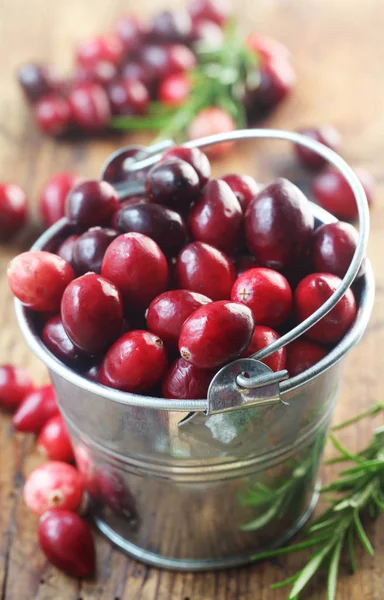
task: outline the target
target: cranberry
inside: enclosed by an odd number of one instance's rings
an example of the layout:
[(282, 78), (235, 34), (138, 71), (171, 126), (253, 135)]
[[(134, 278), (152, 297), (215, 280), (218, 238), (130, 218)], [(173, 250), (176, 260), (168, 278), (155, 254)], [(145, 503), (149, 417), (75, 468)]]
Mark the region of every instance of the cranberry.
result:
[(21, 404), (26, 397), (34, 388), (33, 382), (27, 371), (23, 368), (6, 364), (1, 366), (0, 367), (0, 407), (10, 410), (16, 410)]
[(140, 62), (151, 72), (152, 76), (158, 80), (162, 80), (167, 76), (174, 73), (188, 71), (194, 68), (196, 63), (195, 56), (188, 47), (181, 44), (173, 44), (168, 46), (156, 44), (148, 44), (141, 49), (140, 56)]
[(68, 131), (71, 119), (71, 109), (67, 100), (59, 95), (47, 95), (38, 100), (34, 108), (34, 112), (37, 124), (40, 130), (44, 133), (54, 136), (58, 136)]
[(287, 358), (286, 367), (289, 373), (290, 377), (294, 377), (305, 371), (324, 358), (327, 354), (327, 350), (320, 345), (314, 342), (300, 338), (290, 343), (286, 348), (287, 350)]
[[(294, 304), (296, 320), (300, 323), (312, 314), (325, 303), (340, 285), (341, 279), (335, 275), (324, 273), (315, 273), (308, 276), (302, 280), (296, 289), (294, 295)], [(346, 293), (332, 310), (315, 325), (308, 330), (305, 335), (310, 339), (317, 342), (326, 343), (333, 343), (338, 341), (343, 337), (350, 327), (356, 315), (356, 303), (352, 290), (348, 289)]]
[(98, 499), (100, 493), (100, 489), (97, 470), (91, 457), (90, 452), (84, 445), (77, 445), (74, 449), (76, 464), (82, 478), (84, 488), (91, 497), (93, 499)]
[(108, 36), (97, 36), (81, 43), (78, 47), (76, 53), (76, 59), (79, 64), (86, 68), (91, 67), (100, 62), (105, 62), (117, 65), (121, 62), (124, 52), (124, 46), (120, 38), (110, 35)]
[(313, 234), (312, 247), (312, 251), (314, 271), (330, 273), (343, 278), (349, 267), (357, 245), (358, 239), (358, 233), (354, 226), (348, 223), (342, 222), (338, 222), (321, 225)]
[(186, 290), (173, 290), (164, 293), (154, 299), (148, 309), (146, 317), (148, 329), (153, 333), (159, 336), (170, 349), (177, 349), (178, 341), (181, 328), (184, 322), (194, 310), (212, 301), (207, 296)]
[(205, 49), (216, 50), (222, 47), (224, 42), (224, 35), (222, 29), (215, 22), (208, 20), (199, 20), (192, 23), (192, 42), (197, 45), (197, 49), (201, 46)]
[(185, 161), (176, 158), (172, 158), (154, 165), (147, 175), (145, 184), (147, 194), (150, 200), (154, 202), (171, 206), (178, 210), (187, 208), (194, 199), (198, 196), (200, 188), (199, 178), (193, 167)]
[(28, 203), (26, 195), (22, 188), (17, 185), (8, 183), (0, 183), (0, 241), (6, 241), (10, 239), (20, 231), (24, 226), (26, 222), (28, 214)]
[(74, 187), (67, 196), (66, 205), (66, 215), (70, 223), (83, 227), (101, 226), (109, 224), (115, 211), (119, 208), (118, 196), (114, 188), (108, 183), (104, 181), (85, 181)]
[(116, 26), (116, 33), (122, 42), (126, 52), (133, 53), (139, 49), (143, 41), (143, 28), (136, 16), (129, 14), (124, 14), (118, 19)]
[(161, 103), (167, 106), (176, 107), (180, 106), (188, 99), (192, 86), (190, 78), (184, 73), (174, 73), (164, 78), (160, 84), (158, 92), (158, 97)]
[(146, 235), (154, 240), (165, 254), (175, 254), (183, 247), (186, 241), (187, 233), (185, 224), (181, 216), (176, 212), (158, 204), (144, 202), (142, 203), (129, 205), (119, 212), (118, 227), (122, 232), (138, 232)]
[(63, 259), (68, 263), (74, 268), (73, 252), (75, 243), (79, 236), (75, 234), (71, 235), (62, 242), (56, 252), (57, 255)]
[(71, 78), (71, 87), (76, 87), (81, 84), (89, 82), (100, 84), (104, 87), (106, 86), (116, 79), (118, 75), (118, 68), (110, 62), (100, 61), (89, 67), (77, 66)]
[(87, 132), (97, 132), (106, 127), (109, 123), (111, 116), (111, 111), (108, 97), (106, 92), (100, 84), (92, 82), (84, 82), (73, 87), (69, 94), (68, 99), (71, 109), (74, 122), (79, 128)]
[(85, 360), (84, 356), (74, 344), (68, 336), (64, 328), (60, 315), (56, 315), (48, 320), (44, 326), (42, 333), (42, 340), (50, 351), (59, 359), (66, 364), (74, 367), (80, 364)]
[(136, 330), (127, 333), (117, 340), (113, 346), (108, 350), (101, 364), (99, 380), (101, 384), (127, 392), (140, 393), (149, 390), (160, 381), (167, 366), (167, 355), (162, 340), (148, 331)]
[(99, 378), (100, 366), (99, 364), (95, 364), (81, 374), (87, 379), (94, 382), (98, 382)]
[(79, 274), (84, 274), (90, 271), (96, 273), (100, 273), (103, 259), (107, 248), (114, 239), (119, 235), (117, 231), (113, 229), (98, 227), (93, 227), (80, 236), (75, 242), (73, 252), (73, 258), (76, 272)]
[(238, 174), (228, 174), (219, 178), (227, 183), (237, 198), (244, 213), (250, 202), (257, 194), (260, 190), (260, 186), (256, 182), (251, 176)]
[(74, 344), (84, 352), (94, 355), (107, 348), (119, 335), (123, 320), (123, 311), (120, 293), (113, 283), (94, 273), (88, 273), (73, 281), (66, 289), (63, 295), (61, 306), (61, 317), (65, 331)]
[(230, 5), (228, 0), (190, 0), (188, 7), (189, 13), (194, 21), (205, 20), (212, 21), (222, 27), (229, 17), (230, 15)]
[(49, 562), (59, 569), (75, 577), (84, 577), (92, 573), (95, 569), (95, 547), (91, 531), (88, 526), (78, 515), (73, 513), (68, 510), (57, 509), (47, 511), (41, 518), (38, 531), (40, 545)]
[(260, 262), (264, 266), (279, 270), (285, 269), (300, 262), (304, 252), (309, 245), (314, 225), (314, 218), (308, 200), (300, 190), (292, 183), (285, 179), (278, 179), (263, 188), (248, 206), (245, 216), (245, 228), (247, 244), (250, 250)]
[[(247, 357), (251, 356), (281, 338), (280, 335), (274, 330), (269, 327), (262, 325), (257, 325), (255, 329), (249, 344), (242, 356)], [(286, 368), (286, 348), (283, 347), (262, 360), (262, 362), (276, 372)]]
[(178, 43), (169, 45), (167, 50), (168, 54), (168, 74), (179, 72), (185, 72), (193, 70), (196, 66), (196, 58), (192, 51), (188, 47), (183, 44)]
[(21, 65), (17, 72), (17, 78), (27, 100), (34, 103), (44, 96), (60, 91), (62, 84), (62, 80), (54, 70), (47, 65), (41, 65), (33, 63)]
[(68, 194), (71, 189), (82, 181), (82, 178), (75, 174), (70, 172), (61, 172), (54, 175), (45, 185), (41, 193), (40, 200), (40, 212), (45, 225), (48, 227), (63, 217), (65, 213), (65, 201)]
[(124, 169), (125, 160), (135, 157), (139, 152), (142, 159), (148, 155), (143, 150), (143, 146), (130, 146), (117, 154), (107, 165), (104, 169), (101, 178), (109, 183), (114, 184), (131, 181), (144, 180), (148, 170), (132, 171), (131, 172)]
[[(188, 138), (192, 140), (211, 135), (230, 132), (236, 129), (236, 124), (232, 116), (222, 108), (216, 106), (212, 106), (200, 110), (190, 123), (188, 130)], [(206, 154), (210, 157), (215, 158), (219, 158), (226, 154), (232, 149), (234, 142), (221, 142), (205, 149)]]
[(271, 60), (260, 67), (257, 86), (247, 90), (245, 102), (248, 118), (251, 122), (273, 109), (278, 104), (287, 97), (295, 83), (296, 79), (295, 73), (290, 63), (286, 58), (280, 56), (274, 60)]
[(50, 460), (69, 462), (74, 462), (74, 455), (72, 446), (68, 431), (62, 416), (59, 414), (49, 419), (42, 428), (37, 439), (37, 450)]
[(229, 254), (234, 253), (239, 244), (242, 232), (243, 224), (243, 213), (239, 202), (229, 186), (223, 181), (219, 179), (208, 182), (204, 188), (201, 196), (192, 209), (189, 216), (188, 223), (192, 236), (195, 240), (207, 243)]
[(121, 475), (115, 471), (107, 470), (102, 470), (99, 474), (99, 487), (105, 503), (111, 510), (123, 514), (128, 520), (137, 520), (138, 518), (135, 501), (130, 491)]
[(260, 325), (266, 325), (269, 327), (277, 327), (284, 323), (290, 314), (292, 305), (292, 292), (289, 284), (286, 278), (281, 274), (270, 269), (262, 268), (255, 268), (247, 271), (238, 277), (233, 286), (231, 293), (231, 300), (248, 306), (252, 311), (256, 323)]
[(257, 33), (251, 33), (248, 38), (247, 42), (247, 46), (255, 53), (262, 63), (268, 63), (280, 58), (289, 60), (290, 54), (286, 46), (274, 39), (268, 36)]
[(111, 104), (112, 112), (115, 115), (144, 115), (147, 111), (150, 98), (148, 90), (142, 82), (125, 79), (111, 83), (108, 89), (109, 100)]
[(114, 213), (111, 224), (114, 229), (119, 229), (118, 223), (121, 214), (126, 207), (134, 205), (143, 204), (148, 202), (147, 198), (143, 196), (133, 196), (126, 200), (120, 203), (118, 210)]
[(182, 10), (173, 11), (167, 10), (154, 15), (149, 25), (149, 38), (154, 41), (162, 43), (177, 42), (188, 42), (191, 36), (192, 25), (190, 16), (186, 11)]
[(235, 263), (237, 275), (238, 276), (242, 275), (245, 272), (260, 266), (258, 262), (255, 257), (247, 255), (238, 255), (236, 258), (236, 263)]
[(59, 414), (56, 395), (52, 385), (47, 385), (31, 391), (27, 394), (13, 417), (12, 422), (13, 426), (17, 431), (38, 433), (48, 420)]
[(174, 147), (166, 151), (160, 161), (166, 161), (170, 159), (176, 158), (190, 164), (196, 172), (198, 176), (201, 188), (203, 188), (209, 181), (211, 174), (211, 167), (207, 157), (199, 148), (186, 148), (181, 146), (179, 147)]
[(232, 286), (236, 277), (235, 269), (228, 257), (220, 251), (213, 247), (201, 242), (193, 242), (185, 247), (178, 256), (176, 264), (176, 270), (179, 287), (203, 294), (214, 300), (229, 299)]
[[(324, 208), (340, 219), (348, 220), (348, 221), (357, 219), (358, 213), (356, 201), (353, 193), (349, 185), (340, 172), (332, 168), (328, 169), (316, 176), (313, 180), (311, 188), (312, 193), (316, 201)], [(358, 168), (354, 170), (367, 196), (368, 204), (372, 204), (373, 189), (374, 183), (371, 174), (363, 168)]]
[(24, 486), (24, 500), (29, 509), (35, 514), (40, 516), (50, 509), (55, 508), (61, 508), (73, 511), (78, 510), (82, 502), (83, 496), (83, 488), (81, 476), (74, 467), (64, 462), (56, 461), (50, 461), (35, 469), (28, 477)]
[[(299, 133), (317, 141), (337, 152), (339, 151), (341, 138), (339, 132), (333, 127), (329, 125), (323, 125), (318, 127), (301, 129)], [(304, 167), (313, 170), (319, 170), (327, 164), (327, 160), (311, 150), (295, 143), (294, 149), (299, 160)]]
[(124, 65), (121, 71), (121, 76), (123, 80), (130, 81), (139, 81), (148, 88), (152, 89), (152, 87), (156, 78), (154, 71), (147, 65), (141, 62), (135, 61), (130, 61)]
[(12, 260), (8, 269), (8, 281), (12, 292), (20, 301), (23, 305), (33, 310), (40, 312), (57, 312), (59, 309), (62, 295), (67, 285), (71, 282), (74, 277), (74, 273), (71, 266), (58, 256), (44, 251), (28, 251), (17, 256)]
[(212, 370), (202, 369), (193, 365), (182, 358), (179, 358), (171, 365), (162, 382), (162, 391), (164, 398), (175, 399), (206, 399), (209, 386), (214, 374)]

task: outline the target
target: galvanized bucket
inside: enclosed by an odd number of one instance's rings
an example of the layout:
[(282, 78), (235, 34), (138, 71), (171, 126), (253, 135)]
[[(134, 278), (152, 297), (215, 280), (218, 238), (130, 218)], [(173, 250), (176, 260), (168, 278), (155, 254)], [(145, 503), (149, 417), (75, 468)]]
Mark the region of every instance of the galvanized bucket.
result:
[[(309, 517), (317, 501), (316, 485), (318, 468), (328, 427), (335, 407), (341, 375), (341, 361), (365, 331), (373, 305), (374, 282), (371, 268), (367, 260), (365, 274), (354, 284), (359, 307), (356, 320), (347, 334), (325, 358), (304, 373), (289, 379), (286, 372), (274, 373), (255, 358), (238, 360), (225, 367), (214, 377), (206, 400), (169, 400), (120, 392), (87, 380), (63, 364), (47, 350), (36, 331), (28, 311), (16, 300), (16, 312), (21, 329), (32, 351), (47, 365), (59, 398), (60, 408), (71, 433), (79, 468), (83, 474), (92, 503), (92, 513), (99, 529), (114, 543), (137, 559), (158, 567), (195, 570), (229, 567), (249, 562), (253, 554), (284, 542), (298, 530)], [(256, 356), (261, 359), (301, 335), (335, 305), (355, 279), (365, 252), (369, 218), (364, 191), (350, 167), (335, 153), (315, 141), (297, 134), (274, 130), (245, 130), (206, 138), (185, 144), (190, 147), (246, 138), (269, 138), (290, 140), (318, 152), (342, 172), (355, 194), (360, 216), (360, 237), (352, 263), (340, 286), (329, 300), (312, 316)], [(125, 161), (127, 169), (134, 170), (153, 164), (171, 141)], [(54, 240), (70, 231), (64, 219), (46, 231), (32, 249), (51, 249)], [(120, 184), (119, 194), (124, 198), (141, 190), (142, 183), (136, 181), (127, 187)], [(328, 213), (312, 204), (317, 224), (336, 220)], [(129, 154), (129, 149), (123, 149), (114, 154), (112, 160)]]

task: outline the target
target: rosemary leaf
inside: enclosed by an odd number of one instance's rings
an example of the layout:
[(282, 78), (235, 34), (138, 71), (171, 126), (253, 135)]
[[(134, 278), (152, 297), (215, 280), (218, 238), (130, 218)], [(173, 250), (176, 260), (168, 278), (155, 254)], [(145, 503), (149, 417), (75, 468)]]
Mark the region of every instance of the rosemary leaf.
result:
[(370, 555), (373, 556), (374, 554), (374, 550), (370, 541), (368, 538), (360, 520), (359, 515), (357, 510), (355, 510), (354, 513), (353, 518), (354, 516), (354, 522), (357, 534), (363, 546)]

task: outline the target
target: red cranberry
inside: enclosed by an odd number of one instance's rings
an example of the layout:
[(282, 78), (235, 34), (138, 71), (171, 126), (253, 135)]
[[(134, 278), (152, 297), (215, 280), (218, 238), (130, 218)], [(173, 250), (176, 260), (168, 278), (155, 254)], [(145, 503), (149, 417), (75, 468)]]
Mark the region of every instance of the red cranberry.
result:
[(159, 43), (180, 42), (188, 42), (191, 36), (192, 25), (190, 16), (186, 11), (182, 10), (166, 10), (155, 15), (152, 19), (149, 25), (149, 38), (154, 41)]
[[(192, 140), (211, 135), (230, 132), (236, 129), (236, 124), (232, 116), (227, 112), (221, 108), (216, 106), (212, 106), (201, 110), (192, 120), (188, 129), (188, 138)], [(212, 158), (219, 158), (226, 154), (232, 149), (234, 142), (223, 142), (209, 147), (205, 149), (205, 153)]]
[(162, 391), (164, 398), (175, 399), (206, 399), (209, 386), (214, 374), (212, 370), (202, 369), (193, 365), (182, 358), (179, 358), (171, 365), (162, 382)]
[(117, 231), (113, 229), (97, 227), (93, 227), (80, 236), (75, 243), (73, 251), (73, 257), (76, 273), (80, 274), (84, 274), (88, 272), (100, 273), (103, 259), (107, 248), (114, 239), (119, 235)]
[(120, 17), (116, 24), (116, 33), (122, 42), (126, 52), (129, 53), (133, 53), (139, 49), (143, 41), (144, 36), (143, 33), (143, 27), (135, 15), (125, 14), (120, 16)]
[[(314, 128), (307, 128), (299, 130), (299, 133), (317, 141), (337, 152), (339, 151), (341, 138), (339, 132), (333, 127), (329, 125), (324, 125)], [(317, 170), (322, 168), (327, 164), (327, 160), (309, 149), (295, 143), (294, 150), (301, 164), (305, 167), (312, 170)]]
[(221, 366), (238, 357), (245, 349), (251, 340), (255, 324), (251, 310), (244, 305), (227, 301), (216, 301), (196, 309), (184, 323), (181, 329), (179, 341), (179, 350), (182, 357), (197, 367), (210, 369)]
[(48, 320), (43, 329), (42, 334), (42, 340), (50, 351), (65, 364), (72, 366), (76, 366), (84, 361), (84, 356), (69, 338), (64, 328), (60, 315), (56, 315)]
[[(340, 172), (333, 168), (329, 168), (314, 178), (312, 183), (311, 190), (315, 199), (322, 207), (330, 212), (338, 218), (350, 221), (357, 219), (358, 213), (356, 201), (353, 193), (349, 185)], [(373, 190), (374, 183), (371, 174), (363, 168), (358, 168), (354, 170), (367, 196), (368, 204), (372, 204)]]
[(289, 373), (290, 377), (294, 377), (304, 372), (324, 358), (327, 354), (327, 350), (320, 345), (314, 342), (300, 338), (290, 343), (286, 348), (287, 350), (287, 358), (286, 367)]
[(176, 107), (180, 106), (188, 99), (192, 86), (190, 79), (185, 73), (175, 73), (168, 76), (161, 81), (158, 92), (158, 97), (161, 103), (167, 106)]
[(167, 355), (162, 340), (148, 331), (136, 330), (127, 333), (117, 340), (113, 346), (108, 350), (101, 364), (99, 379), (101, 384), (124, 391), (135, 393), (140, 393), (149, 390), (160, 381), (167, 366)]
[(113, 283), (94, 273), (88, 273), (73, 281), (66, 289), (63, 295), (61, 306), (61, 317), (65, 331), (74, 344), (84, 352), (94, 355), (108, 347), (119, 335), (123, 319), (123, 311), (120, 293)]
[(196, 60), (194, 55), (190, 49), (182, 44), (174, 44), (166, 46), (155, 44), (148, 44), (141, 49), (140, 56), (140, 61), (152, 74), (156, 79), (161, 81), (167, 76), (174, 73), (189, 71), (194, 68), (196, 64)]
[[(303, 321), (321, 307), (328, 298), (334, 293), (341, 283), (341, 279), (335, 275), (324, 273), (315, 273), (308, 276), (302, 280), (296, 289), (294, 295), (294, 304), (296, 319), (299, 323)], [(308, 330), (305, 335), (310, 339), (317, 342), (326, 343), (333, 343), (338, 341), (343, 337), (350, 327), (356, 315), (356, 303), (352, 290), (348, 289), (346, 293), (333, 309), (315, 325)]]
[(312, 246), (312, 253), (314, 270), (320, 272), (324, 272), (333, 274), (343, 278), (349, 267), (357, 245), (358, 239), (358, 233), (354, 226), (348, 223), (342, 222), (337, 222), (323, 225), (316, 229), (313, 235)]
[(0, 241), (7, 241), (19, 232), (24, 226), (26, 222), (28, 214), (28, 203), (26, 195), (22, 188), (16, 185), (8, 183), (0, 183)]
[(248, 118), (251, 122), (273, 109), (283, 100), (288, 96), (296, 81), (295, 73), (289, 61), (285, 58), (281, 56), (261, 66), (259, 73), (259, 81), (256, 87), (253, 87), (247, 90), (245, 102)]
[(176, 158), (172, 158), (154, 165), (147, 175), (145, 184), (147, 194), (150, 200), (157, 203), (168, 205), (178, 210), (187, 208), (194, 199), (198, 196), (200, 189), (199, 177), (193, 167), (185, 161)]
[(178, 256), (176, 264), (177, 279), (179, 287), (203, 294), (214, 300), (229, 299), (232, 286), (236, 277), (236, 273), (233, 265), (227, 256), (220, 251), (213, 247), (201, 242), (193, 242), (185, 247)]
[[(275, 330), (263, 325), (257, 325), (255, 329), (249, 344), (242, 356), (247, 357), (251, 356), (281, 338), (280, 336)], [(283, 347), (262, 360), (262, 362), (276, 372), (286, 368), (286, 348)]]
[(109, 123), (111, 116), (111, 111), (108, 97), (106, 92), (101, 85), (93, 82), (85, 82), (77, 85), (70, 91), (68, 98), (71, 108), (73, 119), (76, 125), (81, 129), (87, 132), (96, 132), (105, 128)]
[(91, 67), (100, 62), (112, 63), (114, 65), (120, 64), (124, 53), (124, 46), (120, 38), (110, 35), (108, 36), (97, 36), (81, 43), (78, 47), (76, 53), (76, 59), (79, 64), (86, 68)]
[(153, 333), (159, 336), (170, 349), (177, 349), (178, 341), (181, 328), (184, 322), (194, 310), (212, 301), (206, 296), (186, 290), (173, 290), (164, 293), (155, 298), (149, 306), (146, 317), (148, 329)]
[(24, 500), (29, 509), (35, 514), (40, 516), (50, 509), (55, 508), (61, 508), (73, 511), (78, 510), (82, 502), (83, 496), (83, 488), (81, 476), (74, 467), (64, 462), (56, 461), (50, 461), (35, 469), (28, 477), (24, 486)]
[(260, 325), (266, 325), (269, 327), (277, 327), (284, 323), (290, 314), (292, 305), (292, 292), (288, 282), (283, 275), (270, 269), (262, 268), (254, 268), (243, 273), (234, 283), (231, 293), (231, 300), (248, 306), (252, 311), (256, 323)]
[(85, 181), (74, 187), (67, 196), (66, 205), (66, 215), (70, 223), (83, 227), (102, 226), (109, 225), (113, 215), (119, 206), (118, 196), (114, 188), (108, 183), (104, 181)]
[(60, 306), (61, 298), (66, 287), (74, 279), (74, 273), (71, 266), (58, 256), (44, 251), (28, 251), (17, 256), (12, 260), (8, 269), (8, 281), (12, 292), (20, 301), (23, 305), (33, 310), (40, 312), (57, 312)]
[(99, 84), (104, 87), (112, 82), (117, 78), (119, 70), (115, 65), (109, 62), (101, 61), (89, 67), (77, 66), (71, 78), (71, 87), (76, 87), (81, 84), (92, 82), (93, 83)]
[(222, 27), (230, 15), (230, 5), (228, 0), (191, 0), (188, 4), (188, 11), (194, 21), (205, 20), (212, 21)]
[(192, 40), (194, 44), (197, 44), (197, 49), (201, 46), (210, 50), (216, 50), (222, 47), (224, 42), (224, 35), (222, 29), (215, 22), (208, 20), (199, 20), (193, 22), (192, 29)]
[(124, 169), (125, 161), (130, 158), (134, 158), (139, 152), (141, 157), (145, 157), (148, 155), (144, 151), (142, 146), (129, 146), (128, 148), (118, 153), (107, 165), (103, 170), (101, 178), (109, 183), (114, 184), (131, 181), (144, 180), (149, 169), (137, 171), (128, 171)]
[(196, 58), (193, 52), (186, 46), (183, 44), (178, 43), (169, 45), (167, 49), (168, 55), (168, 74), (179, 72), (185, 72), (193, 70), (196, 66)]
[(21, 65), (17, 72), (17, 78), (27, 100), (34, 103), (44, 96), (60, 91), (62, 84), (62, 80), (54, 70), (47, 65), (41, 65), (33, 63)]
[(47, 511), (41, 518), (38, 531), (40, 545), (49, 562), (59, 569), (75, 577), (84, 577), (92, 573), (95, 569), (95, 547), (91, 531), (88, 526), (78, 515), (73, 513), (68, 510), (57, 509)]
[(111, 224), (114, 229), (119, 229), (118, 223), (121, 214), (127, 206), (130, 206), (139, 204), (143, 204), (148, 202), (147, 198), (143, 196), (134, 196), (120, 203), (119, 207), (113, 216)]
[(62, 242), (56, 252), (57, 255), (63, 259), (68, 263), (74, 268), (73, 252), (75, 243), (79, 236), (75, 234), (71, 235)]
[(260, 190), (260, 186), (256, 182), (251, 176), (238, 174), (229, 174), (224, 176), (220, 177), (220, 179), (227, 183), (237, 198), (244, 213), (250, 202), (257, 194)]
[(209, 181), (211, 174), (211, 167), (207, 157), (199, 148), (187, 148), (180, 146), (182, 147), (173, 147), (165, 152), (161, 160), (163, 162), (175, 158), (179, 159), (191, 165), (194, 169), (199, 177), (200, 187), (203, 188)]
[(251, 33), (247, 40), (247, 46), (254, 52), (255, 52), (263, 64), (268, 63), (277, 59), (290, 59), (290, 54), (286, 46), (274, 39), (268, 36), (257, 33)]
[(236, 258), (236, 263), (235, 263), (237, 275), (238, 276), (242, 275), (245, 272), (260, 266), (259, 262), (257, 261), (255, 257), (247, 255), (238, 255)]
[(100, 489), (97, 470), (91, 456), (91, 454), (87, 447), (83, 445), (77, 445), (74, 449), (76, 464), (82, 478), (83, 484), (85, 489), (92, 499), (98, 499), (100, 495)]
[(47, 421), (53, 417), (59, 414), (56, 395), (52, 385), (47, 385), (31, 391), (27, 394), (13, 417), (12, 422), (13, 426), (17, 431), (38, 433)]
[(62, 416), (59, 414), (51, 418), (46, 422), (41, 430), (37, 439), (37, 450), (50, 460), (69, 462), (74, 462), (74, 455), (72, 446), (68, 431)]
[(71, 189), (82, 181), (82, 177), (70, 172), (61, 172), (54, 175), (45, 185), (41, 193), (40, 200), (40, 212), (45, 225), (48, 227), (63, 217), (65, 213), (65, 201), (68, 194)]
[(153, 84), (156, 79), (155, 73), (153, 71), (150, 67), (141, 62), (135, 61), (130, 61), (124, 65), (121, 71), (121, 76), (123, 80), (130, 81), (139, 81), (148, 88), (151, 89)]
[(229, 254), (234, 253), (239, 244), (243, 226), (243, 213), (240, 205), (236, 197), (228, 185), (223, 181), (219, 179), (207, 183), (199, 199), (191, 210), (188, 221), (189, 229), (194, 239), (211, 245)]
[(147, 112), (148, 106), (150, 100), (149, 93), (145, 85), (139, 81), (131, 81), (127, 79), (123, 79), (119, 81), (114, 82), (109, 86), (108, 91), (109, 98), (111, 105), (113, 115), (142, 115)]
[(39, 128), (43, 133), (54, 136), (58, 136), (68, 131), (71, 119), (71, 109), (67, 100), (59, 95), (49, 95), (43, 97), (37, 101), (34, 110), (36, 121)]
[(285, 179), (278, 179), (263, 188), (248, 206), (245, 216), (245, 228), (247, 244), (250, 250), (260, 262), (264, 266), (279, 270), (287, 268), (300, 262), (304, 252), (309, 245), (314, 225), (314, 219), (308, 200), (300, 190), (292, 183)]
[(12, 411), (18, 408), (29, 393), (31, 393), (34, 387), (33, 382), (27, 371), (23, 368), (10, 365), (2, 365), (0, 368), (0, 407)]

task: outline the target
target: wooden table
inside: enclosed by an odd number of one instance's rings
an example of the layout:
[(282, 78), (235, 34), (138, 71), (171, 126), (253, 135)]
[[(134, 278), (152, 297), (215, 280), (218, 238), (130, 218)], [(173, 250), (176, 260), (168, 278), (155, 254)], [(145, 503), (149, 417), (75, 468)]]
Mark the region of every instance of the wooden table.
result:
[[(374, 314), (364, 339), (345, 361), (344, 379), (335, 421), (340, 421), (369, 406), (374, 399), (383, 399), (380, 381), (384, 340), (384, 271), (382, 267), (384, 224), (384, 172), (383, 51), (384, 5), (382, 0), (237, 0), (236, 11), (247, 30), (255, 29), (275, 36), (290, 46), (298, 75), (298, 84), (293, 97), (265, 124), (291, 129), (309, 124), (328, 122), (335, 124), (343, 133), (343, 153), (350, 164), (368, 167), (377, 179), (376, 205), (373, 212), (369, 253), (376, 271), (377, 295)], [(124, 140), (113, 138), (73, 143), (51, 141), (36, 132), (14, 81), (14, 71), (17, 65), (32, 58), (48, 59), (63, 69), (71, 65), (73, 44), (89, 35), (107, 29), (127, 3), (119, 0), (68, 0), (61, 2), (46, 0), (3, 0), (0, 11), (0, 180), (17, 182), (27, 190), (34, 211), (35, 225), (21, 244), (2, 247), (0, 251), (0, 343), (1, 361), (29, 366), (38, 383), (47, 380), (46, 370), (29, 352), (18, 330), (6, 282), (5, 269), (10, 258), (28, 245), (38, 231), (36, 205), (41, 186), (50, 174), (61, 169), (75, 169), (86, 176), (97, 177), (102, 161)], [(36, 455), (32, 436), (12, 434), (9, 416), (0, 415), (0, 587), (2, 600), (281, 600), (287, 597), (284, 590), (271, 592), (270, 584), (292, 573), (303, 562), (303, 555), (281, 560), (278, 566), (267, 563), (241, 569), (201, 574), (179, 574), (159, 571), (137, 563), (114, 549), (107, 541), (97, 536), (98, 567), (96, 580), (80, 581), (67, 577), (48, 565), (38, 547), (36, 532), (37, 521), (27, 510), (22, 499), (23, 479), (40, 460)], [(362, 553), (358, 555), (359, 572), (354, 577), (342, 573), (337, 599), (342, 600), (382, 600), (384, 596), (384, 529), (378, 523), (368, 530), (377, 553), (373, 559)], [(286, 146), (275, 147), (252, 144), (241, 148), (216, 168), (217, 173), (232, 168), (254, 173), (264, 180), (281, 173), (297, 174), (294, 158)], [(340, 437), (352, 450), (369, 441), (374, 423), (367, 422), (344, 432)], [(165, 5), (164, 0), (142, 0), (138, 9), (144, 16)], [(304, 598), (325, 600), (324, 586), (320, 577)], [(334, 473), (329, 467), (323, 477), (327, 480)]]

